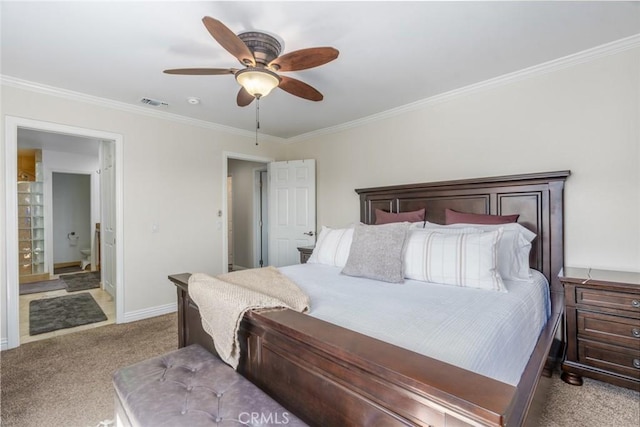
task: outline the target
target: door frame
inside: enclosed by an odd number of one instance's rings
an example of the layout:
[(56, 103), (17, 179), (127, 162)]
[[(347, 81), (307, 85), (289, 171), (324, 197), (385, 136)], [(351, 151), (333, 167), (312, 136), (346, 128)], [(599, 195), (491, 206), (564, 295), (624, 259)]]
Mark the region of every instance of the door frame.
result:
[(222, 230), (222, 272), (224, 273), (228, 272), (228, 223), (227, 186), (228, 164), (228, 160), (232, 159), (249, 161), (254, 162), (261, 162), (265, 164), (276, 161), (273, 158), (256, 156), (247, 154), (223, 151), (222, 156), (222, 192), (222, 209), (218, 214), (217, 227)]
[[(260, 198), (262, 192), (263, 204), (266, 203), (268, 207), (268, 182), (264, 182), (261, 189), (259, 185), (260, 176), (263, 172), (266, 174), (268, 169), (266, 163), (263, 167), (257, 168), (253, 168), (252, 172), (254, 185), (253, 186), (253, 202), (254, 206), (253, 213), (253, 222), (257, 225), (260, 220), (261, 214)], [(258, 227), (255, 231), (254, 236), (255, 242), (253, 250), (253, 256), (254, 266), (259, 267), (260, 265), (260, 243), (262, 235), (260, 228)], [(266, 224), (263, 223), (263, 228), (268, 226), (269, 219), (267, 214)], [(268, 250), (267, 252), (267, 263), (263, 264), (264, 266), (268, 265)], [(262, 244), (266, 243), (268, 247), (268, 240)], [(265, 202), (265, 194), (267, 199)]]
[(5, 237), (5, 273), (7, 340), (7, 348), (14, 348), (20, 346), (19, 315), (19, 294), (17, 236), (17, 137), (19, 127), (48, 132), (100, 139), (110, 141), (115, 144), (116, 178), (115, 199), (116, 215), (116, 238), (119, 243), (116, 250), (116, 274), (117, 284), (116, 313), (116, 323), (124, 322), (123, 267), (123, 170), (123, 135), (116, 133), (12, 116), (5, 116), (4, 162), (5, 172)]

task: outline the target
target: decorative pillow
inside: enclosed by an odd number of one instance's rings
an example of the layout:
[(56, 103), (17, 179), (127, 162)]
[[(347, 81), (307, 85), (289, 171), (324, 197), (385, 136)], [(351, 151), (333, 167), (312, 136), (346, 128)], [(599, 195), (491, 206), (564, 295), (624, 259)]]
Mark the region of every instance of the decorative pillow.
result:
[(536, 237), (535, 233), (518, 223), (512, 223), (496, 225), (484, 224), (455, 224), (447, 226), (426, 222), (425, 229), (441, 232), (452, 232), (449, 230), (481, 231), (491, 231), (502, 229), (503, 233), (498, 245), (498, 270), (503, 280), (509, 280), (526, 281), (530, 280), (529, 261), (529, 256), (531, 248), (531, 243)]
[(470, 287), (502, 292), (507, 292), (497, 268), (497, 246), (503, 230), (484, 232), (451, 234), (429, 230), (410, 230), (405, 256), (405, 278), (462, 287)]
[(391, 223), (404, 222), (417, 222), (425, 220), (425, 208), (416, 211), (406, 212), (392, 213), (384, 211), (379, 209), (375, 209), (376, 225)]
[(450, 209), (445, 209), (445, 222), (447, 225), (460, 223), (473, 224), (500, 224), (515, 223), (519, 216), (518, 214), (501, 216), (499, 215), (479, 214), (458, 212)]
[(353, 228), (337, 229), (333, 229), (322, 225), (322, 228), (313, 251), (307, 262), (312, 263), (324, 264), (333, 266), (344, 267), (347, 260), (352, 242), (354, 229)]
[(352, 244), (346, 264), (342, 271), (343, 274), (395, 283), (404, 282), (403, 258), (405, 243), (409, 227), (409, 222), (378, 225), (357, 225), (354, 230)]

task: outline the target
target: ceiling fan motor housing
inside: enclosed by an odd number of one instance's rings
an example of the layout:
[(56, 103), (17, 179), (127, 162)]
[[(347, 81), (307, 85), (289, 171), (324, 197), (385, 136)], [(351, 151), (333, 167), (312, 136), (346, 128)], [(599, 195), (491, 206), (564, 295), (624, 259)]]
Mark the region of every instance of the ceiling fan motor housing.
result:
[(248, 31), (238, 34), (238, 36), (252, 52), (255, 58), (256, 63), (266, 67), (268, 64), (280, 55), (282, 48), (282, 44), (273, 36), (262, 32), (254, 31)]

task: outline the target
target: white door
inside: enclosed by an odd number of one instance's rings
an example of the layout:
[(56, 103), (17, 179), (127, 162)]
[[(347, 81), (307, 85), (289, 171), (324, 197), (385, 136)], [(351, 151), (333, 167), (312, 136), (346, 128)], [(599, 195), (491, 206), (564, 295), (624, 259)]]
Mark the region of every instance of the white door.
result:
[(276, 267), (300, 263), (297, 247), (315, 244), (316, 224), (316, 198), (315, 175), (315, 159), (280, 162), (268, 163), (269, 194), (269, 245), (268, 249), (269, 257), (269, 264)]
[(116, 231), (115, 180), (115, 143), (107, 141), (103, 141), (100, 146), (101, 170), (101, 256), (100, 266), (101, 265), (103, 289), (116, 299)]

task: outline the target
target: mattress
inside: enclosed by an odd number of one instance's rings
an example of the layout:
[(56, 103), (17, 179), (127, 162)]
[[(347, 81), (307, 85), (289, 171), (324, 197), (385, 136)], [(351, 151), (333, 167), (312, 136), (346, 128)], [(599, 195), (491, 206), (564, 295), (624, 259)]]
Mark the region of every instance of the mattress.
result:
[(341, 268), (320, 264), (301, 264), (279, 268), (281, 272), (295, 282), (311, 298), (311, 316), (389, 343), (494, 379), (512, 385), (518, 383), (539, 336), (550, 315), (549, 287), (546, 279), (539, 271), (531, 270), (532, 278), (529, 282), (505, 281), (506, 293), (470, 288), (466, 288), (409, 280), (399, 284), (341, 275)]

